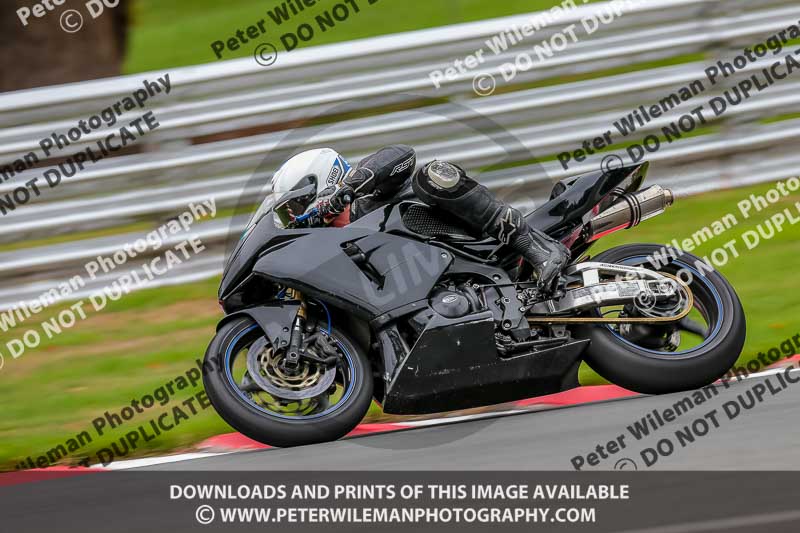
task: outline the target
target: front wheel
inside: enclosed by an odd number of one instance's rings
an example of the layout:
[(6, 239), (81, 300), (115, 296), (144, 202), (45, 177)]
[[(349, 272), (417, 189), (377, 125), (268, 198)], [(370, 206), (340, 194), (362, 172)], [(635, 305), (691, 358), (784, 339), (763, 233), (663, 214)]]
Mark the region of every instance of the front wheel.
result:
[(274, 349), (258, 325), (247, 316), (224, 324), (208, 347), (205, 358), (211, 371), (204, 376), (205, 389), (213, 406), (222, 418), (237, 430), (250, 438), (271, 446), (288, 447), (336, 440), (354, 429), (368, 411), (372, 398), (373, 384), (369, 362), (360, 348), (341, 331), (335, 328), (321, 330), (314, 334), (316, 348), (310, 347), (318, 359), (328, 359), (327, 364), (304, 358), (296, 368), (290, 368), (283, 364), (284, 349)]
[[(613, 248), (594, 257), (592, 261), (642, 267), (676, 276), (688, 284), (693, 296), (693, 307), (689, 315), (678, 322), (665, 325), (600, 325), (580, 327), (576, 334), (592, 339), (585, 358), (588, 364), (604, 378), (627, 389), (646, 394), (663, 394), (700, 388), (716, 381), (730, 369), (741, 354), (746, 334), (745, 316), (740, 301), (733, 288), (719, 272), (710, 269), (702, 259), (687, 253), (682, 253), (677, 257), (665, 256), (665, 247), (649, 244), (636, 244)], [(629, 317), (643, 316), (634, 305), (622, 309), (600, 310), (599, 314), (622, 313)]]

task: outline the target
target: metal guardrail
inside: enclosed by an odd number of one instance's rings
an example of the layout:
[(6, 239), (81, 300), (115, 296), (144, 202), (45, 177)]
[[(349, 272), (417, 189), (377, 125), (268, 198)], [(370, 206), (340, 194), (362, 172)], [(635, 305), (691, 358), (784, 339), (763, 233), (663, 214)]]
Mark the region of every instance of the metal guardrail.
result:
[[(289, 154), (311, 146), (332, 145), (355, 161), (384, 143), (403, 142), (416, 146), (420, 160), (436, 157), (456, 160), (473, 172), (502, 161), (516, 167), (483, 173), (479, 178), (493, 189), (524, 189), (529, 203), (546, 195), (553, 181), (599, 166), (599, 156), (564, 171), (558, 163), (530, 164), (531, 160), (548, 160), (560, 151), (577, 148), (583, 140), (603, 133), (617, 119), (641, 104), (650, 104), (677, 88), (702, 77), (709, 62), (698, 57), (724, 56), (800, 20), (800, 5), (788, 0), (766, 0), (757, 4), (736, 0), (658, 0), (645, 2), (506, 84), (499, 75), (498, 94), (480, 99), (472, 91), (472, 77), (478, 72), (496, 72), (497, 67), (572, 24), (608, 8), (608, 3), (581, 5), (507, 52), (489, 58), (479, 71), (465, 73), (434, 88), (427, 74), (481, 48), (490, 36), (531, 19), (530, 14), (298, 50), (281, 55), (273, 67), (263, 68), (250, 58), (169, 70), (173, 88), (171, 95), (155, 100), (152, 109), (162, 126), (140, 141), (157, 151), (107, 158), (2, 218), (0, 243), (82, 230), (123, 226), (131, 221), (164, 219), (184, 209), (189, 202), (214, 197), (221, 209), (257, 199), (272, 170)], [(685, 193), (788, 177), (795, 161), (792, 148), (800, 134), (800, 121), (783, 121), (780, 128), (758, 124), (765, 118), (777, 119), (800, 111), (800, 81), (787, 80), (728, 112), (705, 134), (675, 143), (648, 157), (655, 162), (650, 178)], [(36, 148), (37, 139), (69, 126), (164, 72), (157, 72), (0, 95), (0, 166)], [(0, 307), (32, 291), (19, 280), (35, 282), (62, 275), (102, 250), (119, 248), (133, 236), (120, 235), (0, 254), (0, 270), (6, 283), (0, 283)], [(203, 242), (222, 243), (231, 223), (219, 221), (197, 227)], [(199, 138), (267, 126), (275, 132), (192, 145)], [(642, 135), (655, 132), (693, 107), (689, 102), (639, 130)], [(0, 196), (42, 172), (41, 168), (24, 172), (0, 185)], [(746, 155), (767, 149), (777, 152), (783, 168)], [(770, 57), (725, 81), (730, 86), (775, 60)], [(206, 259), (196, 272), (182, 272), (179, 281), (215, 271)], [(646, 68), (652, 60), (689, 58), (671, 67)], [(77, 149), (107, 132), (99, 131), (70, 148)], [(400, 103), (413, 109), (387, 112), (387, 105)], [(644, 65), (644, 69), (618, 74), (634, 65)], [(723, 88), (715, 88), (702, 97), (709, 98)], [(341, 119), (355, 113), (366, 117)]]

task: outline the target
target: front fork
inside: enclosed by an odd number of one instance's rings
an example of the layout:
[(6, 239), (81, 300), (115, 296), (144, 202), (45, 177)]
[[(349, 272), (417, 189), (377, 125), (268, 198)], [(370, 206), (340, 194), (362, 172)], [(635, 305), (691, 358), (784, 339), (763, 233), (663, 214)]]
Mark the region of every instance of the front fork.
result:
[[(313, 322), (309, 325), (307, 303), (301, 292), (295, 289), (288, 289), (286, 294), (289, 298), (300, 302), (300, 306), (292, 323), (286, 354), (281, 364), (287, 372), (292, 373), (298, 372), (303, 359), (310, 362), (327, 366), (332, 366), (339, 360), (340, 356), (334, 343), (331, 342), (327, 335), (315, 332), (316, 328)], [(317, 349), (308, 350), (309, 346), (313, 346)], [(283, 331), (290, 332), (287, 328)]]
[(295, 289), (287, 289), (287, 295), (288, 297), (299, 301), (301, 305), (295, 318), (292, 325), (291, 336), (284, 363), (287, 369), (297, 369), (300, 361), (300, 350), (307, 313), (305, 300), (301, 292)]

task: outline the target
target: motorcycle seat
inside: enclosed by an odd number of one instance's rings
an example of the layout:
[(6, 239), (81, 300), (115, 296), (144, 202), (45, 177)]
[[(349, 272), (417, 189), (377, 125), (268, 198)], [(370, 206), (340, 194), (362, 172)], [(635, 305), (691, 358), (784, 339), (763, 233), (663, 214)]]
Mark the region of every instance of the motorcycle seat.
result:
[(476, 244), (493, 242), (493, 238), (485, 239), (480, 239), (471, 234), (455, 220), (442, 213), (437, 211), (426, 205), (418, 203), (414, 203), (407, 206), (402, 216), (403, 223), (410, 230), (417, 234), (438, 239), (443, 241)]

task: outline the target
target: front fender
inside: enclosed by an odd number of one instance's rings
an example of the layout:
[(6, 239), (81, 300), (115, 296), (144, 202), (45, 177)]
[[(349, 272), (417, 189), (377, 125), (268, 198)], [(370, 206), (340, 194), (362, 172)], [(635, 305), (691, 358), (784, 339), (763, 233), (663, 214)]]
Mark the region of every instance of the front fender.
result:
[(288, 302), (275, 302), (271, 304), (243, 309), (228, 315), (217, 324), (217, 332), (225, 324), (237, 318), (246, 316), (254, 320), (264, 332), (273, 346), (281, 346), (288, 345), (291, 334), (291, 327), (300, 308), (300, 303), (295, 301)]

